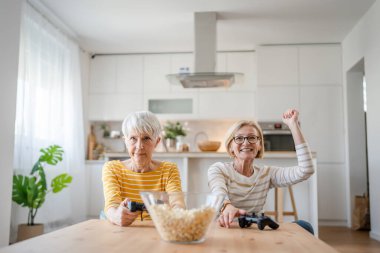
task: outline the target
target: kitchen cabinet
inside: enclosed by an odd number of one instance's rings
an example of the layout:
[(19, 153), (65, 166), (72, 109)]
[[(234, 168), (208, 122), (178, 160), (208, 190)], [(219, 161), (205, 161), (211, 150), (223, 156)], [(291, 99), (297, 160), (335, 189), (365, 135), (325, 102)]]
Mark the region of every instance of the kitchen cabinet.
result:
[[(144, 93), (144, 109), (147, 110), (153, 111), (160, 119), (164, 120), (189, 119), (193, 119), (197, 118), (198, 114), (198, 94), (195, 90), (194, 92), (178, 92), (174, 94), (168, 93)], [(167, 109), (167, 105), (170, 103), (176, 104)], [(152, 101), (155, 101), (155, 108), (150, 108), (152, 105)], [(162, 101), (162, 106), (159, 105), (159, 101)], [(171, 100), (171, 102), (167, 103), (168, 100)], [(190, 102), (190, 108), (188, 107)]]
[(239, 72), (244, 75), (242, 80), (237, 80), (236, 84), (234, 84), (230, 87), (230, 91), (255, 91), (257, 84), (257, 73), (256, 60), (254, 52), (235, 52), (231, 53), (227, 53), (227, 57), (226, 64), (227, 62), (226, 71), (229, 72)]
[[(256, 62), (254, 52), (223, 52), (217, 54), (216, 70), (222, 72), (240, 72), (244, 74), (243, 82), (237, 83), (227, 89), (219, 88), (185, 89), (179, 85), (173, 85), (168, 82), (166, 75), (172, 73), (177, 73), (181, 67), (189, 67), (189, 71), (193, 71), (194, 57), (192, 53), (156, 54), (120, 55), (96, 56), (91, 62), (89, 95), (88, 101), (89, 120), (122, 120), (130, 112), (138, 110), (149, 110), (149, 101), (153, 99), (171, 100), (176, 99), (191, 99), (191, 112), (185, 113), (162, 112), (157, 115), (163, 119), (196, 119), (201, 118), (218, 119), (232, 118), (236, 119), (254, 117), (254, 112), (256, 81), (255, 75)], [(179, 108), (183, 105), (180, 100)]]
[(258, 83), (260, 86), (265, 85), (276, 85), (280, 86), (285, 85), (287, 86), (292, 85), (298, 85), (298, 48), (295, 46), (263, 46), (258, 49), (258, 55), (259, 59), (258, 64)]
[(226, 53), (221, 52), (216, 54), (216, 72), (227, 72), (227, 53)]
[(345, 226), (347, 219), (347, 214), (346, 212), (347, 208), (346, 201), (347, 203), (346, 195), (345, 167), (343, 164), (321, 163), (318, 166), (318, 195), (321, 196), (318, 200), (318, 212), (321, 225), (325, 224), (339, 226)]
[(300, 84), (305, 85), (336, 85), (342, 83), (342, 58), (341, 54), (340, 45), (322, 45), (318, 46), (317, 45), (313, 46), (299, 46), (299, 76)]
[(115, 79), (116, 87), (116, 93), (126, 93), (130, 94), (132, 93), (143, 94), (143, 56), (139, 55), (117, 55), (116, 58), (116, 81)]
[(116, 56), (95, 56), (90, 63), (90, 79), (89, 92), (90, 94), (103, 93), (111, 93), (116, 92)]
[(300, 111), (301, 109), (300, 121), (306, 137), (312, 149), (317, 151), (318, 155), (318, 161), (328, 163), (345, 163), (344, 146), (343, 96), (342, 87), (337, 86), (327, 87), (300, 87)]
[(95, 161), (91, 162), (86, 162), (86, 173), (88, 176), (88, 183), (87, 187), (88, 195), (87, 193), (88, 198), (87, 203), (87, 214), (88, 218), (98, 218), (101, 210), (103, 210), (104, 206), (104, 198), (102, 180), (102, 170), (104, 162)]
[(144, 55), (144, 92), (165, 92), (170, 93), (171, 87), (169, 82), (166, 77), (166, 75), (171, 73), (171, 58), (170, 54), (154, 54), (150, 55)]
[(110, 55), (108, 56), (97, 56), (91, 60), (90, 80), (88, 100), (88, 116), (89, 120), (123, 120), (126, 115), (130, 112), (143, 109), (143, 57), (140, 55)]
[(255, 96), (254, 92), (235, 92), (228, 90), (223, 90), (221, 91), (205, 91), (199, 93), (199, 118), (202, 119), (252, 119), (255, 114), (255, 104), (254, 100)]
[(124, 119), (128, 114), (135, 111), (139, 111), (143, 110), (143, 94), (131, 94), (115, 93), (113, 94), (90, 94), (88, 98), (88, 107), (89, 105), (88, 116), (89, 120), (100, 121), (120, 121)]
[(143, 89), (143, 56), (139, 55), (100, 55), (94, 57), (91, 61), (90, 81), (89, 94), (102, 94), (125, 93), (142, 93)]
[[(318, 184), (320, 191), (318, 198), (320, 214), (320, 219), (325, 220), (333, 224), (343, 224), (347, 218), (345, 211), (346, 203), (344, 191), (344, 172), (346, 168), (345, 157), (344, 122), (341, 50), (340, 45), (330, 44), (332, 45), (303, 45), (281, 46), (261, 46), (258, 51), (258, 77), (257, 112), (259, 120), (277, 120), (282, 112), (291, 106), (299, 109), (301, 126), (312, 151), (316, 152), (318, 156), (318, 167), (326, 170), (318, 174)], [(328, 174), (329, 169), (335, 170)], [(333, 199), (339, 199), (336, 203)], [(335, 186), (340, 189), (335, 190)]]
[(267, 86), (259, 86), (257, 92), (256, 102), (257, 114), (257, 120), (262, 121), (281, 121), (282, 115), (287, 108), (299, 108), (299, 88), (296, 86), (289, 86), (285, 87), (277, 86), (279, 87)]

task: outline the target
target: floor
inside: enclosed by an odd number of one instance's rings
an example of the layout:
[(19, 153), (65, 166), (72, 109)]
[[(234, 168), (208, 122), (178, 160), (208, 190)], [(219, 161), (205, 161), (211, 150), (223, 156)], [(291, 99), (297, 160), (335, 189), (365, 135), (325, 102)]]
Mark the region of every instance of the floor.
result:
[(341, 227), (319, 227), (319, 238), (340, 252), (349, 253), (380, 253), (380, 242), (372, 239), (369, 236), (369, 231), (354, 231), (349, 228)]

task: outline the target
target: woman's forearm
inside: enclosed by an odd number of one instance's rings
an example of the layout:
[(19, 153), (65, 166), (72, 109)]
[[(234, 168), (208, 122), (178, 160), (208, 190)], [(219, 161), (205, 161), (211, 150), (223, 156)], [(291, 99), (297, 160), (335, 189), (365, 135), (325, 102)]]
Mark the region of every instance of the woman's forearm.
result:
[(298, 145), (306, 142), (300, 127), (298, 122), (296, 122), (288, 126), (291, 131), (295, 145)]
[(116, 219), (115, 215), (116, 217), (116, 210), (118, 210), (114, 207), (110, 207), (106, 212), (107, 219), (113, 223), (115, 224)]

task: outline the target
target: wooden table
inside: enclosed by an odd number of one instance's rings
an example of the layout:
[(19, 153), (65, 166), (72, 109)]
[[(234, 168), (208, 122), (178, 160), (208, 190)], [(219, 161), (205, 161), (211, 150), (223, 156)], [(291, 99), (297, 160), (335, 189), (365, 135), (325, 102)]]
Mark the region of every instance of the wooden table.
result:
[(250, 228), (241, 229), (236, 223), (229, 229), (219, 227), (216, 223), (212, 228), (205, 242), (198, 244), (175, 244), (166, 242), (160, 239), (159, 235), (151, 221), (137, 222), (129, 227), (119, 227), (111, 224), (107, 221), (97, 220), (89, 220), (84, 222), (53, 232), (8, 246), (0, 249), (0, 253), (10, 253), (14, 252), (21, 253), (25, 252), (34, 253), (67, 252), (74, 253), (78, 252), (102, 253), (106, 252), (123, 253), (132, 252), (179, 253), (194, 252), (198, 253), (205, 252), (209, 253), (215, 252), (220, 253), (237, 252), (241, 253), (264, 252), (289, 252), (293, 253), (302, 252), (316, 252), (320, 253), (337, 252), (330, 246), (313, 236), (305, 230), (293, 223), (287, 223), (281, 224), (279, 230), (274, 230), (266, 229), (263, 231), (258, 230), (254, 223)]

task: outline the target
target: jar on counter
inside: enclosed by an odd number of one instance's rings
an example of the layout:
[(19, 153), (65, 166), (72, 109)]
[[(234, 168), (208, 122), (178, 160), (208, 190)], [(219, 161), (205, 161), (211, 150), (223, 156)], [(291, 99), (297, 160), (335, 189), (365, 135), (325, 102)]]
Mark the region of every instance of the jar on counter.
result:
[(184, 136), (177, 136), (176, 139), (176, 151), (179, 152), (188, 152), (189, 150), (189, 146), (184, 141)]

